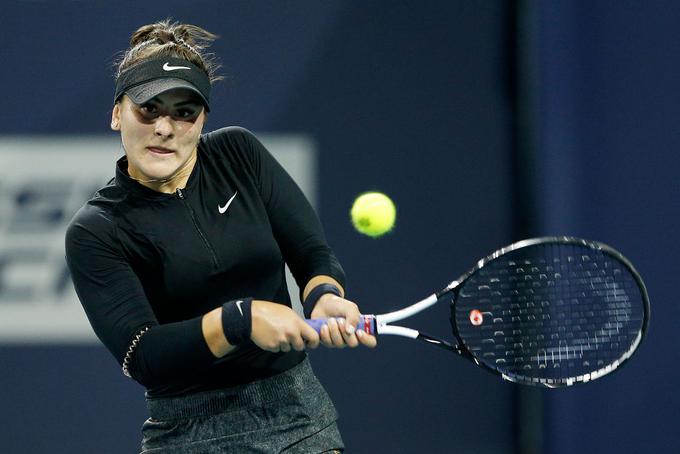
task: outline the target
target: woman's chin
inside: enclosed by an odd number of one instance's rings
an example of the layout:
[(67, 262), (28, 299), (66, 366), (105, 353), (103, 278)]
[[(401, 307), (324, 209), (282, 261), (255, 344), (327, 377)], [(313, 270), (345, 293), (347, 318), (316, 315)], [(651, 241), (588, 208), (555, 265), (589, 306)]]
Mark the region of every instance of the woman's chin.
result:
[(178, 168), (175, 166), (161, 166), (158, 165), (154, 166), (149, 166), (142, 171), (143, 177), (140, 179), (151, 180), (166, 180), (170, 178), (177, 173)]
[(191, 161), (182, 162), (177, 156), (171, 155), (168, 159), (141, 159), (132, 163), (128, 166), (128, 170), (133, 178), (141, 182), (146, 182), (150, 183), (157, 182), (162, 183), (170, 180), (176, 177), (180, 177), (187, 174), (191, 169)]

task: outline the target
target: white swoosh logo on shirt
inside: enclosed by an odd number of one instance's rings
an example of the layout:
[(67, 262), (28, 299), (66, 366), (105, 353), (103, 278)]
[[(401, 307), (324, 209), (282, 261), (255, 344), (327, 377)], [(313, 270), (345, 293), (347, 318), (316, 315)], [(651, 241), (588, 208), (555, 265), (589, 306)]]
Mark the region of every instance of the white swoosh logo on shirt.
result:
[(228, 201), (224, 206), (224, 207), (219, 206), (219, 203), (218, 206), (218, 210), (220, 214), (224, 214), (227, 210), (230, 205), (238, 193), (237, 190), (235, 193)]
[(244, 315), (242, 310), (241, 305), (244, 302), (241, 300), (237, 300), (239, 301), (236, 301), (237, 308), (238, 308), (241, 315), (242, 316)]
[(180, 66), (170, 66), (168, 61), (163, 65), (163, 69), (166, 71), (171, 71), (181, 69), (186, 69), (190, 70), (191, 69), (190, 67)]

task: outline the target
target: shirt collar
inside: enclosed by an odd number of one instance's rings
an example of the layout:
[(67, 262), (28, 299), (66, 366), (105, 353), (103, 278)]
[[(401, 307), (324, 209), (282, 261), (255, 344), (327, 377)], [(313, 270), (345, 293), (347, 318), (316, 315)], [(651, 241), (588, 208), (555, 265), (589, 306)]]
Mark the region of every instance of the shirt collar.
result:
[[(121, 187), (133, 195), (148, 199), (159, 199), (175, 197), (177, 193), (166, 193), (156, 191), (140, 183), (131, 177), (128, 172), (128, 161), (127, 156), (122, 156), (116, 163), (116, 175), (115, 177), (116, 185)], [(196, 162), (187, 182), (185, 188), (179, 188), (183, 191), (191, 191), (197, 180), (199, 171), (201, 154), (199, 150)]]

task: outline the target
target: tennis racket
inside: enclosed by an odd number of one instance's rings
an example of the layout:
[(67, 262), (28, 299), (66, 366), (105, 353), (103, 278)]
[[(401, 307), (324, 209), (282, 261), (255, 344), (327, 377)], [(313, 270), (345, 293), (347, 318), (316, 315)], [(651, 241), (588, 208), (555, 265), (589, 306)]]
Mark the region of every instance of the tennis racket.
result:
[[(498, 250), (480, 261), (470, 270), (441, 290), (416, 303), (397, 311), (378, 315), (362, 315), (358, 328), (372, 334), (401, 336), (422, 341), (458, 354), (511, 382), (542, 387), (562, 387), (591, 381), (615, 371), (634, 354), (647, 330), (650, 312), (648, 295), (641, 277), (622, 254), (602, 243), (569, 237), (546, 237), (521, 241)], [(454, 342), (450, 343), (410, 328), (390, 324), (418, 313), (438, 303), (450, 304), (450, 319)], [(327, 321), (323, 319), (307, 319), (307, 323), (318, 331)]]

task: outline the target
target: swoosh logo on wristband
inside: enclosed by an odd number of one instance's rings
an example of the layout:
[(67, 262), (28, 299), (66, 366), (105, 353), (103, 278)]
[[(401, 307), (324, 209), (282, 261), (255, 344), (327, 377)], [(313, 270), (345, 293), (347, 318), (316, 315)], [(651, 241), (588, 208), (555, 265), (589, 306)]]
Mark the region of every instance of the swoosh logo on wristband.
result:
[(244, 302), (241, 300), (237, 300), (236, 303), (238, 309), (242, 316), (244, 315), (242, 310), (241, 305)]

